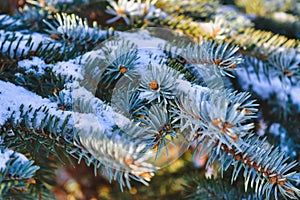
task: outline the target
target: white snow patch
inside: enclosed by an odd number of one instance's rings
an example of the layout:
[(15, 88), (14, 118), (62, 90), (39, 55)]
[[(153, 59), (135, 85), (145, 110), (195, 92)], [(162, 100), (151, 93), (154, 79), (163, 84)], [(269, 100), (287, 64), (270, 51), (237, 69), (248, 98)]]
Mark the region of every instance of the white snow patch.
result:
[[(99, 130), (106, 130), (110, 133), (112, 126), (117, 125), (121, 128), (130, 123), (130, 120), (124, 116), (118, 113), (114, 112), (112, 108), (109, 106), (104, 104), (104, 102), (94, 96), (91, 92), (87, 90), (83, 87), (80, 87), (72, 92), (72, 96), (74, 101), (77, 101), (81, 99), (85, 99), (85, 101), (89, 103), (89, 104), (85, 106), (81, 103), (78, 108), (76, 102), (74, 102), (75, 107), (73, 106), (75, 124), (77, 124), (77, 126), (83, 126), (84, 129), (87, 129), (89, 127), (93, 127), (92, 124), (90, 123), (85, 124), (85, 123), (79, 121), (83, 120), (83, 116), (80, 116), (84, 113), (92, 114), (90, 115), (86, 115), (86, 117), (90, 118), (92, 123), (94, 121), (92, 116), (96, 116), (98, 118), (98, 122), (99, 126), (94, 126), (94, 127), (98, 127)], [(85, 120), (83, 121), (87, 122), (90, 120)]]
[(45, 62), (41, 58), (37, 57), (32, 57), (31, 59), (27, 59), (19, 61), (18, 63), (18, 67), (25, 69), (25, 70), (27, 73), (31, 72), (41, 74), (45, 73), (44, 72), (44, 70), (47, 66)]
[(298, 104), (299, 108), (299, 112), (300, 110), (300, 87), (293, 87), (290, 92), (291, 97), (294, 103), (297, 104)]
[[(162, 50), (158, 49), (158, 47), (154, 48), (155, 47), (149, 47), (151, 48), (146, 48), (138, 49), (138, 56), (140, 57), (137, 61), (141, 63), (141, 66), (144, 66), (149, 64), (150, 63), (154, 65), (161, 65), (161, 61), (164, 60), (166, 60), (166, 56), (163, 52)], [(146, 71), (145, 67), (140, 70)]]
[(23, 154), (15, 152), (15, 151), (9, 149), (5, 149), (1, 151), (0, 152), (0, 171), (4, 171), (6, 168), (6, 164), (10, 159), (13, 154), (13, 158), (14, 157), (18, 159), (15, 161), (23, 163), (28, 162), (28, 160)]
[[(77, 57), (77, 61), (78, 60), (81, 58), (81, 61), (84, 63), (90, 59), (92, 60), (97, 58), (101, 60), (104, 60), (105, 58), (105, 54), (104, 56), (103, 50), (101, 45), (100, 45), (93, 50), (86, 53), (81, 56)], [(78, 61), (76, 62), (79, 63)]]
[(281, 135), (282, 131), (282, 129), (281, 131), (282, 127), (280, 123), (274, 123), (270, 126), (269, 131), (269, 132), (275, 135), (276, 136), (277, 136)]
[[(27, 110), (30, 106), (34, 109), (38, 109), (40, 107), (45, 107), (49, 109), (49, 114), (57, 116), (61, 119), (60, 124), (62, 124), (64, 119), (72, 112), (57, 110), (57, 104), (52, 102), (48, 99), (43, 98), (32, 92), (27, 90), (26, 89), (8, 82), (0, 81), (0, 111), (1, 109), (0, 118), (0, 128), (15, 111), (14, 118), (15, 122), (19, 122), (20, 112), (20, 106), (24, 104), (24, 110)], [(37, 118), (36, 129), (39, 125), (39, 122), (47, 115), (41, 110), (37, 114)], [(33, 117), (33, 112), (29, 112), (28, 115), (29, 119)], [(69, 121), (69, 124), (72, 125), (72, 121)]]
[[(166, 42), (166, 41), (157, 37), (153, 37), (151, 36), (149, 31), (147, 30), (139, 30), (139, 31), (131, 33), (132, 32), (125, 32), (119, 33), (119, 37), (130, 41), (134, 43), (138, 46), (139, 49), (151, 49), (155, 50), (160, 49), (162, 49), (158, 47), (163, 47)], [(163, 31), (163, 29), (160, 30)], [(166, 33), (168, 32), (166, 31), (165, 31)]]
[(7, 82), (1, 81), (0, 79), (0, 111), (1, 109), (0, 118), (0, 126), (4, 124), (6, 120), (10, 117), (13, 111), (18, 111), (22, 103), (25, 107), (29, 107), (29, 105), (34, 105), (34, 107), (38, 107), (42, 105), (51, 105), (51, 103), (48, 99), (44, 99), (36, 94), (27, 90), (24, 88), (19, 86), (15, 86), (14, 84)]
[(76, 80), (83, 80), (83, 77), (81, 73), (82, 66), (79, 64), (78, 64), (76, 60), (71, 60), (67, 61), (63, 61), (59, 62), (54, 65), (53, 64), (52, 70), (57, 74), (58, 74), (69, 77), (71, 76)]

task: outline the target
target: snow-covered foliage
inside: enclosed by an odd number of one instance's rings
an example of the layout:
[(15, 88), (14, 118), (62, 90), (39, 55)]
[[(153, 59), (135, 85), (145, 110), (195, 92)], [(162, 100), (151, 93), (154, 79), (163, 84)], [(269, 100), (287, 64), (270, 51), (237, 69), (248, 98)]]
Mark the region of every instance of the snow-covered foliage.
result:
[[(297, 106), (296, 115), (300, 112), (299, 83), (299, 51), (294, 49), (286, 51), (290, 46), (283, 42), (283, 38), (278, 39), (265, 33), (265, 38), (246, 36), (256, 32), (249, 28), (253, 26), (247, 16), (242, 15), (234, 8), (234, 15), (223, 14), (233, 9), (227, 6), (225, 10), (217, 9), (210, 22), (193, 21), (169, 15), (155, 6), (158, 1), (108, 0), (105, 12), (114, 16), (106, 22), (111, 24), (122, 18), (127, 25), (143, 23), (167, 22), (176, 32), (159, 28), (139, 29), (129, 32), (114, 31), (101, 29), (96, 22), (90, 25), (89, 21), (74, 14), (59, 12), (59, 5), (71, 5), (73, 1), (65, 0), (29, 1), (35, 8), (26, 4), (19, 14), (25, 18), (0, 15), (0, 107), (0, 172), (5, 176), (15, 178), (23, 184), (28, 179), (35, 178), (35, 172), (54, 157), (63, 161), (74, 157), (78, 162), (85, 161), (87, 165), (94, 165), (95, 174), (100, 172), (110, 180), (118, 181), (122, 190), (124, 186), (131, 188), (130, 180), (136, 180), (147, 185), (156, 171), (177, 159), (192, 145), (195, 150), (194, 156), (208, 155), (207, 167), (217, 160), (220, 165), (219, 170), (223, 174), (231, 165), (234, 169), (231, 178), (232, 182), (243, 176), (245, 180), (245, 189), (256, 186), (254, 190), (258, 198), (265, 197), (265, 199), (287, 197), (294, 199), (300, 198), (300, 190), (296, 187), (300, 177), (296, 169), (297, 161), (290, 161), (284, 152), (289, 153), (286, 145), (280, 144), (281, 149), (274, 147), (264, 139), (253, 135), (259, 105), (251, 96), (252, 92), (262, 101), (270, 99), (275, 95), (281, 107), (289, 109), (293, 106)], [(286, 138), (287, 130), (278, 123), (272, 122), (268, 128), (264, 128), (261, 135), (267, 130), (275, 136)], [(245, 93), (226, 88), (230, 82), (229, 78), (237, 77), (237, 82)], [(189, 13), (193, 13), (188, 1), (182, 1), (178, 10), (187, 9)], [(186, 34), (194, 40), (183, 35), (187, 21), (194, 30)], [(9, 193), (9, 185), (0, 180), (3, 194)], [(176, 1), (161, 1), (160, 4), (176, 3)], [(44, 160), (38, 157), (47, 154)], [(89, 4), (89, 0), (81, 3)], [(194, 36), (197, 31), (201, 35)], [(12, 188), (20, 188), (17, 184)], [(46, 185), (49, 179), (45, 178)]]

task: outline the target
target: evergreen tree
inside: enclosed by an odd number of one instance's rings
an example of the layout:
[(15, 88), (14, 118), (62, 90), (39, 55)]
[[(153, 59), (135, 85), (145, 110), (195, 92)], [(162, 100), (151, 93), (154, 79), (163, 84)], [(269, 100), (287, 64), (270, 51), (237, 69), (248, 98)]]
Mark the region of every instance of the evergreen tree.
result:
[[(192, 199), (300, 199), (299, 149), (300, 129), (300, 41), (300, 4), (295, 0), (257, 0), (214, 1), (198, 0), (185, 1), (179, 0), (109, 0), (105, 1), (87, 0), (32, 0), (20, 1), (4, 0), (0, 6), (0, 134), (0, 199), (54, 199), (59, 197), (54, 191), (59, 168), (74, 165), (73, 176), (79, 171), (83, 163), (90, 167), (86, 169), (102, 177), (93, 181), (106, 179), (112, 184), (119, 183), (118, 191), (105, 197), (95, 193), (74, 196), (78, 199), (121, 199), (151, 199), (187, 198)], [(151, 192), (145, 189), (144, 185), (150, 186)], [(101, 192), (104, 187), (97, 185)]]

